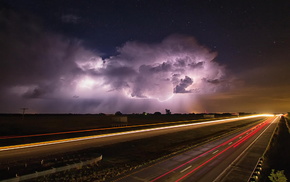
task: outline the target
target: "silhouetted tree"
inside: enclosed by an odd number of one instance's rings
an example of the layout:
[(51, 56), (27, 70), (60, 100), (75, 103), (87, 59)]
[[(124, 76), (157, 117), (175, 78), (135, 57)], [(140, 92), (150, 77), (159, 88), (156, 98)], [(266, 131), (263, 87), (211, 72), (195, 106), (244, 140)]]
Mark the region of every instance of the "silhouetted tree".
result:
[(155, 112), (154, 115), (161, 115), (161, 112)]
[(118, 111), (114, 114), (117, 115), (124, 115), (119, 111)]
[(172, 112), (168, 109), (165, 109), (167, 115), (170, 115), (171, 113)]

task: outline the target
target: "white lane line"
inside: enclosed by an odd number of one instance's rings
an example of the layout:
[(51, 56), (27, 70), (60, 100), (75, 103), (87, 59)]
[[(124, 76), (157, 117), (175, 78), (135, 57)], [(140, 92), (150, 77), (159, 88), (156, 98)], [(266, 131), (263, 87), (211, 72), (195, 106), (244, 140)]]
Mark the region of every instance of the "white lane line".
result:
[(211, 154), (214, 154), (216, 153), (220, 150), (216, 150), (216, 151)]
[(233, 143), (231, 142), (227, 145), (231, 145)]
[(191, 165), (181, 171), (179, 172), (182, 173), (191, 168), (193, 166)]

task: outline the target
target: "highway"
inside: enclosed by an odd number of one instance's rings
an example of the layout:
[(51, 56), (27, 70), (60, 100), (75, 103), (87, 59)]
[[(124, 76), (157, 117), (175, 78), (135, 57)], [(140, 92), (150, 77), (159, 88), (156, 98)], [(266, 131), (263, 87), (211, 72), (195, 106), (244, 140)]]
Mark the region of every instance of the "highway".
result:
[(65, 139), (49, 141), (32, 143), (17, 145), (8, 146), (4, 146), (0, 147), (0, 162), (6, 162), (12, 160), (19, 160), (31, 157), (40, 156), (44, 156), (50, 154), (62, 153), (65, 152), (79, 150), (92, 147), (96, 147), (106, 145), (127, 141), (143, 138), (155, 136), (165, 134), (187, 130), (210, 125), (223, 123), (230, 122), (235, 122), (240, 120), (258, 117), (268, 117), (265, 115), (257, 115), (253, 116), (227, 119), (216, 120), (194, 123), (181, 124), (161, 127), (141, 129), (137, 129), (128, 131), (111, 133), (80, 137), (74, 138)]
[[(250, 166), (250, 163), (256, 163), (256, 161), (249, 162), (248, 170), (249, 172), (243, 176), (238, 177), (234, 180), (227, 180), (231, 178), (229, 175), (233, 167), (247, 155), (252, 147), (259, 141), (267, 145), (269, 141), (269, 137), (264, 137), (265, 133), (272, 134), (280, 117), (276, 117), (272, 117), (259, 124), (240, 132), (206, 144), (194, 149), (168, 159), (161, 162), (138, 171), (136, 171), (116, 181), (121, 182), (137, 182), (141, 181), (156, 182), (162, 181), (171, 182), (187, 181), (190, 182), (229, 181), (233, 181), (237, 182), (242, 181), (246, 182), (248, 179), (254, 166)], [(265, 149), (266, 148), (262, 148), (254, 152), (258, 154), (260, 158)], [(242, 171), (240, 168), (240, 173), (244, 173)]]

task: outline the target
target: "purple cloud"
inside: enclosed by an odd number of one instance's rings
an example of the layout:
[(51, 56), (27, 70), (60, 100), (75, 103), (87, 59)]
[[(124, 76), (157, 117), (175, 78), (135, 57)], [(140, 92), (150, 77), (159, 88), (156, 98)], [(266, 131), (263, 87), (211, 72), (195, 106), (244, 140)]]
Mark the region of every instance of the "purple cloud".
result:
[(30, 111), (41, 112), (109, 112), (113, 113), (118, 110), (125, 112), (136, 112), (160, 110), (174, 102), (171, 108), (179, 112), (189, 111), (190, 106), (183, 102), (195, 99), (197, 91), (201, 93), (214, 93), (227, 89), (228, 84), (224, 66), (220, 65), (214, 60), (217, 54), (198, 44), (192, 36), (175, 35), (169, 36), (159, 43), (148, 44), (135, 41), (130, 41), (117, 48), (118, 54), (106, 59), (102, 59), (99, 53), (85, 48), (79, 40), (73, 40), (58, 34), (44, 31), (40, 23), (33, 17), (18, 14), (12, 11), (4, 11), (0, 17), (0, 23), (3, 27), (0, 31), (0, 49), (0, 69), (1, 73), (0, 88), (0, 98), (2, 102), (0, 112), (15, 112), (23, 106), (31, 108)]

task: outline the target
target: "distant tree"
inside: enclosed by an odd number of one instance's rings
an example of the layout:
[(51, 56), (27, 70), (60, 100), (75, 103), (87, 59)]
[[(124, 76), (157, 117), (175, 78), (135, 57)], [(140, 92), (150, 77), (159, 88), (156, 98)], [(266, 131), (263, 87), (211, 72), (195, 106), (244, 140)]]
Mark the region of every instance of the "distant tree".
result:
[(287, 179), (284, 173), (284, 170), (280, 171), (278, 169), (276, 173), (274, 169), (272, 169), (270, 176), (267, 177), (271, 180), (269, 181), (276, 182), (287, 182)]
[(117, 115), (124, 115), (119, 111), (118, 111), (114, 114)]
[(227, 116), (231, 116), (233, 114), (229, 113), (224, 113), (221, 115)]
[(161, 115), (161, 112), (155, 112), (154, 115)]
[(170, 115), (171, 113), (172, 112), (168, 109), (165, 109), (167, 115)]

